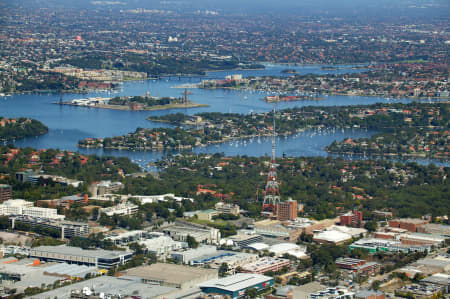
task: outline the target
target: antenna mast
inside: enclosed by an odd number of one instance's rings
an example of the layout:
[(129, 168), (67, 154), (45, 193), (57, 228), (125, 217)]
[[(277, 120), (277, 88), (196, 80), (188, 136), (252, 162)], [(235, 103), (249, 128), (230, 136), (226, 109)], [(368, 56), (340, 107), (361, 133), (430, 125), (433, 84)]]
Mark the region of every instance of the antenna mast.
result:
[(276, 168), (277, 166), (275, 158), (275, 145), (276, 129), (275, 116), (276, 110), (274, 105), (273, 114), (273, 123), (272, 146), (272, 155), (270, 163), (270, 168), (268, 174), (266, 186), (264, 196), (264, 200), (262, 210), (262, 215), (267, 215), (272, 217), (277, 215), (277, 207), (280, 202), (279, 184), (277, 178), (277, 173)]

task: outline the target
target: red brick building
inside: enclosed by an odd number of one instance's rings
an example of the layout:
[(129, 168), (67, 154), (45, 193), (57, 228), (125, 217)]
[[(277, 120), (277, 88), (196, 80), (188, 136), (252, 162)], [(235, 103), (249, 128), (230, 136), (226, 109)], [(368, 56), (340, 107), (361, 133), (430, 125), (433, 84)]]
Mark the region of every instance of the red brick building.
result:
[(342, 259), (337, 259), (335, 262), (337, 267), (341, 268), (342, 269), (346, 269), (351, 270), (356, 269), (357, 266), (363, 265), (366, 261), (364, 260), (349, 258), (340, 258)]
[(378, 273), (380, 269), (380, 265), (378, 263), (372, 262), (368, 262), (365, 260), (356, 259), (350, 258), (341, 258), (336, 260), (336, 266), (342, 269), (345, 269), (359, 275), (366, 275), (366, 276)]
[(430, 222), (427, 220), (411, 218), (404, 218), (402, 219), (398, 219), (390, 220), (389, 223), (389, 227), (392, 227), (405, 229), (411, 232), (417, 232), (419, 227), (425, 224), (427, 224)]
[(395, 239), (398, 234), (399, 233), (387, 232), (375, 232), (374, 234), (374, 238), (383, 239), (388, 239), (392, 240)]
[(345, 226), (360, 227), (363, 219), (363, 213), (356, 210), (355, 211), (346, 213), (346, 214), (340, 216), (340, 225)]
[(278, 204), (277, 205), (277, 218), (279, 221), (294, 220), (297, 218), (297, 209), (298, 209), (297, 205), (297, 201), (291, 200), (287, 200), (289, 201), (282, 202)]
[(9, 185), (4, 184), (0, 184), (0, 203), (1, 203), (8, 200), (12, 199), (12, 187)]

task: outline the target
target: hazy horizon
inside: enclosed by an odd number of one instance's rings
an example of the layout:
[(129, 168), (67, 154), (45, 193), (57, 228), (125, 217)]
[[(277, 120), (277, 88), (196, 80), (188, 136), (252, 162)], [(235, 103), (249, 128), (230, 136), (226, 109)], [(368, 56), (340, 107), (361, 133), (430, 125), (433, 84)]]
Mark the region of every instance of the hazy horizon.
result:
[(256, 1), (248, 0), (230, 0), (226, 1), (216, 0), (164, 0), (160, 1), (146, 0), (80, 0), (75, 2), (67, 0), (25, 0), (11, 1), (2, 1), (2, 6), (16, 6), (30, 8), (63, 8), (96, 9), (102, 8), (113, 9), (132, 9), (139, 8), (172, 10), (176, 12), (193, 12), (197, 10), (213, 10), (222, 13), (256, 14), (261, 13), (284, 13), (314, 16), (366, 16), (379, 17), (400, 16), (409, 17), (413, 16), (442, 17), (447, 18), (450, 12), (448, 0), (399, 0), (395, 1), (387, 0), (372, 1), (368, 0), (343, 0), (339, 1), (329, 0), (285, 0), (281, 1), (263, 0)]

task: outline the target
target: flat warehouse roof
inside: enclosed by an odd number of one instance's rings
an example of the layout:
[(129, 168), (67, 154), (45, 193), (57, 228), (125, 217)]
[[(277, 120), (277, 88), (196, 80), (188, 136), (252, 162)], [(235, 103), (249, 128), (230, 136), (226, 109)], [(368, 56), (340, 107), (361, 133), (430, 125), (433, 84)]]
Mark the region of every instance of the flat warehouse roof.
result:
[(192, 267), (172, 264), (157, 263), (147, 266), (142, 266), (130, 269), (126, 272), (128, 276), (133, 276), (149, 280), (158, 280), (170, 283), (180, 284), (186, 282), (201, 278), (207, 276), (213, 275), (217, 275), (217, 270)]
[(273, 280), (272, 277), (256, 274), (239, 273), (239, 274), (234, 275), (223, 278), (212, 280), (204, 283), (200, 285), (200, 288), (215, 288), (222, 289), (227, 291), (234, 292), (241, 290), (246, 289), (255, 285)]
[(74, 247), (63, 245), (59, 246), (42, 246), (34, 248), (32, 250), (50, 253), (71, 255), (74, 256), (79, 256), (95, 258), (107, 258), (111, 259), (120, 257), (125, 255), (132, 254), (132, 252), (124, 251), (110, 251), (101, 249), (89, 250), (82, 249), (77, 247)]
[(123, 295), (121, 296), (128, 295), (141, 296), (144, 298), (153, 298), (176, 291), (177, 289), (169, 287), (145, 284), (138, 281), (130, 277), (121, 277), (119, 278), (107, 276), (101, 276), (96, 278), (73, 284), (47, 292), (38, 294), (32, 296), (33, 299), (60, 298), (69, 298), (72, 290), (77, 290), (81, 291), (84, 287), (88, 287), (96, 292), (102, 292), (106, 294)]

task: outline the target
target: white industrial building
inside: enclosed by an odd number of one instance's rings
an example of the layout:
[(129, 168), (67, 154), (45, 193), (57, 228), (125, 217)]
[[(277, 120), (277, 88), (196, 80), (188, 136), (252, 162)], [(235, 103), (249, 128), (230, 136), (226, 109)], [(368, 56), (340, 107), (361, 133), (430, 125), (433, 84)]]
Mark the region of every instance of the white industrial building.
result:
[(138, 241), (144, 238), (150, 234), (146, 231), (142, 230), (134, 230), (130, 231), (126, 231), (118, 232), (114, 231), (108, 232), (105, 236), (105, 240), (111, 240), (114, 244), (118, 245), (125, 244)]
[(256, 262), (259, 258), (258, 254), (253, 254), (240, 252), (236, 252), (236, 254), (232, 255), (227, 255), (218, 257), (214, 259), (208, 264), (211, 268), (215, 269), (219, 269), (220, 267), (223, 263), (227, 264), (229, 272), (233, 272), (238, 268), (250, 263)]
[(326, 229), (328, 231), (336, 231), (348, 234), (353, 237), (357, 238), (366, 235), (368, 231), (366, 229), (362, 228), (358, 228), (346, 226), (340, 226), (334, 225)]
[(137, 205), (129, 203), (124, 203), (126, 204), (120, 204), (116, 206), (104, 208), (100, 209), (100, 212), (106, 214), (104, 215), (111, 216), (115, 215), (124, 216), (133, 215), (137, 213), (139, 208)]
[[(110, 201), (114, 201), (118, 200), (122, 202), (126, 202), (130, 199), (134, 199), (138, 201), (142, 204), (150, 203), (154, 203), (167, 201), (167, 199), (172, 199), (178, 202), (182, 202), (184, 200), (189, 200), (192, 202), (195, 200), (192, 198), (182, 197), (176, 196), (171, 193), (159, 195), (135, 195), (127, 194), (129, 195), (120, 194), (104, 193), (100, 195), (96, 194), (90, 198), (95, 200)], [(90, 187), (93, 188), (95, 187)]]
[(189, 264), (196, 259), (198, 259), (202, 257), (203, 256), (212, 256), (216, 254), (218, 252), (216, 246), (202, 245), (198, 247), (198, 248), (172, 252), (171, 257), (173, 259), (175, 259), (183, 263), (188, 264)]
[(267, 249), (269, 252), (274, 253), (275, 256), (283, 256), (284, 254), (288, 254), (294, 256), (298, 258), (306, 258), (307, 256), (305, 247), (302, 247), (292, 243), (280, 243), (273, 245)]
[(218, 229), (207, 227), (201, 227), (197, 225), (194, 225), (186, 223), (180, 223), (180, 225), (177, 224), (172, 226), (167, 227), (163, 229), (163, 232), (171, 237), (175, 240), (185, 242), (188, 236), (194, 237), (197, 242), (201, 243), (214, 244), (218, 244), (220, 240), (220, 232)]
[(2, 203), (2, 205), (0, 205), (1, 206), (7, 209), (22, 208), (29, 207), (33, 207), (34, 205), (34, 203), (32, 202), (26, 201), (22, 199), (11, 199)]
[(140, 196), (136, 195), (130, 196), (130, 198), (134, 198), (138, 200), (143, 204), (148, 203), (154, 203), (167, 201), (168, 198), (173, 199), (178, 202), (182, 202), (184, 200), (189, 200), (193, 203), (194, 199), (185, 197), (175, 196), (175, 194), (169, 193), (168, 194), (156, 195), (150, 195)]
[(347, 241), (352, 239), (354, 237), (358, 237), (367, 235), (367, 230), (363, 228), (355, 228), (344, 226), (339, 226), (333, 225), (326, 230), (318, 233), (314, 235), (313, 240), (320, 243), (325, 243), (342, 244)]
[(219, 202), (215, 205), (215, 210), (220, 214), (226, 214), (239, 215), (240, 211), (240, 207), (238, 205), (229, 203)]
[(92, 197), (102, 196), (106, 194), (110, 194), (114, 192), (117, 192), (125, 187), (124, 186), (121, 182), (114, 182), (107, 180), (109, 181), (103, 181), (96, 183), (91, 184), (88, 189), (88, 191), (94, 196)]
[(41, 246), (30, 249), (30, 257), (40, 259), (41, 261), (52, 262), (63, 262), (73, 264), (92, 266), (107, 269), (125, 264), (127, 262), (132, 258), (133, 254), (132, 252), (124, 251), (115, 251), (99, 249), (91, 250), (87, 250), (76, 247), (61, 245), (57, 246)]
[(337, 245), (345, 243), (347, 241), (352, 239), (352, 235), (338, 231), (323, 231), (319, 233), (314, 235), (313, 240), (319, 243), (335, 244)]
[(159, 258), (167, 258), (171, 256), (172, 252), (187, 247), (187, 244), (183, 242), (175, 241), (170, 237), (163, 235), (156, 235), (152, 238), (137, 242), (141, 245), (143, 245), (148, 252), (153, 253)]
[(47, 208), (34, 207), (33, 202), (29, 202), (22, 199), (13, 199), (15, 200), (10, 200), (3, 202), (0, 206), (0, 215), (13, 216), (27, 216), (37, 218), (41, 218), (57, 220), (62, 220), (66, 216), (57, 214), (57, 209)]

